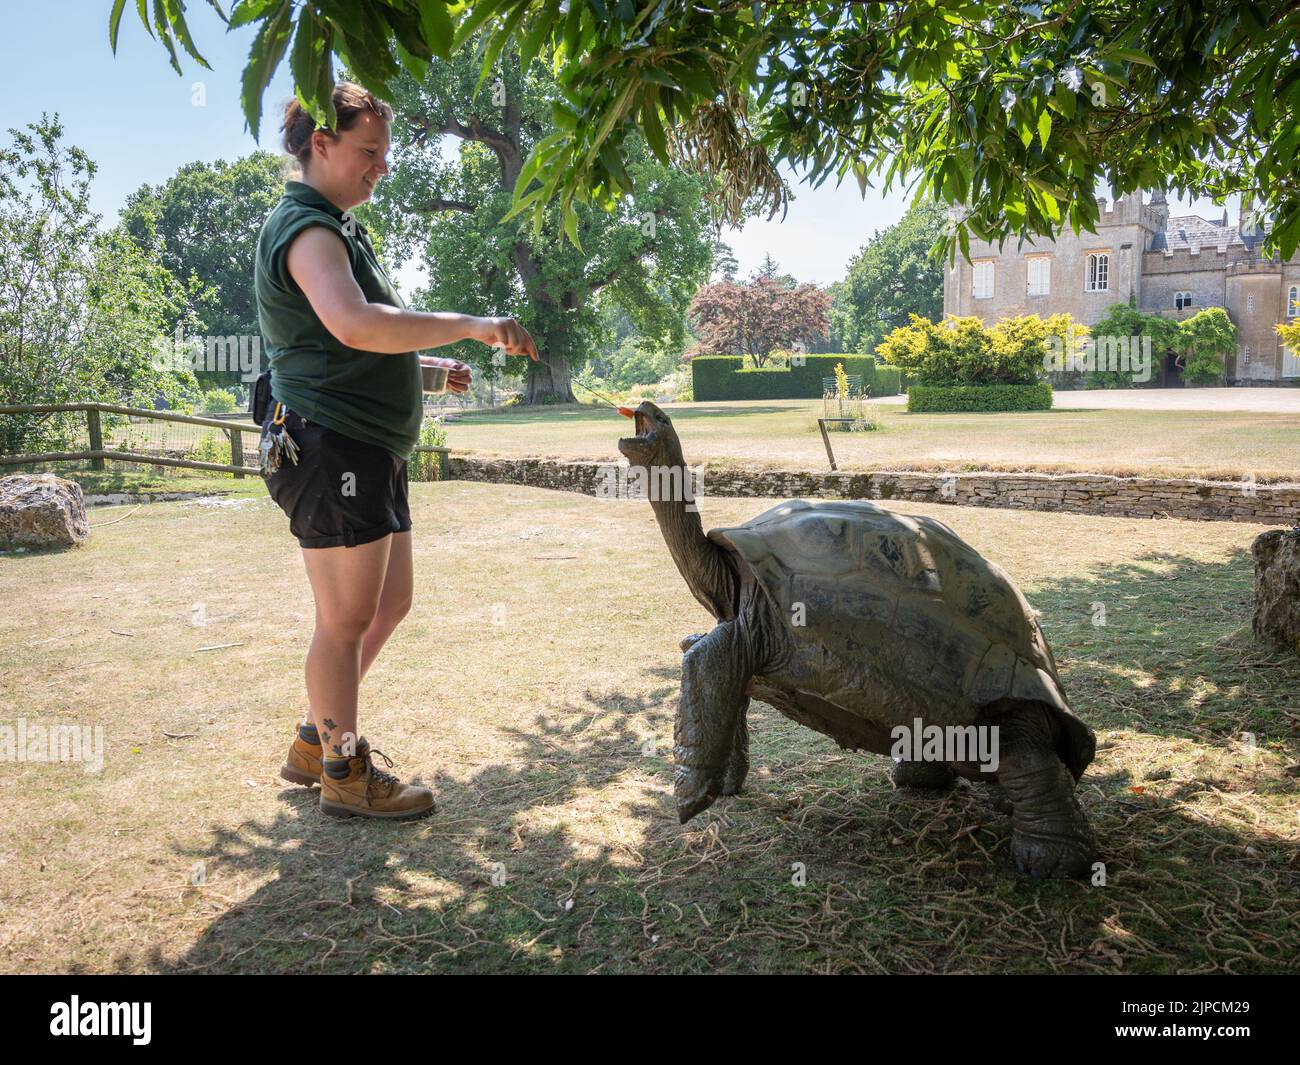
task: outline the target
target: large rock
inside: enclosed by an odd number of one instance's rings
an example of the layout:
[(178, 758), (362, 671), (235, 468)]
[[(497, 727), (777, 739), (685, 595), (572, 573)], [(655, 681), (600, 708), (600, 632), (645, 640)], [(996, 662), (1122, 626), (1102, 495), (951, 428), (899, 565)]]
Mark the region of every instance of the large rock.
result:
[(0, 478), (0, 549), (61, 547), (76, 546), (90, 534), (81, 488), (75, 483), (51, 474), (18, 474)]
[(1288, 530), (1270, 530), (1257, 536), (1251, 548), (1255, 564), (1255, 591), (1253, 629), (1257, 636), (1285, 646), (1293, 651), (1300, 652), (1300, 527)]

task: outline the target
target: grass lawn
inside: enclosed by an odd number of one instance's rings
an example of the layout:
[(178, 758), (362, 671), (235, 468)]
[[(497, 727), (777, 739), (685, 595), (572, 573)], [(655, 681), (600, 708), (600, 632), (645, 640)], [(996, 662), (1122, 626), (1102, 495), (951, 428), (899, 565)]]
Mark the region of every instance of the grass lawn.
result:
[(225, 495), (233, 498), (244, 497), (264, 498), (267, 493), (261, 478), (255, 474), (239, 478), (227, 474), (166, 466), (109, 462), (107, 470), (97, 471), (78, 463), (47, 463), (26, 472), (52, 473), (78, 483), (86, 495), (128, 493), (143, 496), (152, 496), (178, 492), (189, 492)]
[[(978, 414), (909, 414), (897, 405), (881, 404), (884, 428), (876, 432), (832, 434), (839, 468), (1065, 470), (1238, 479), (1251, 472), (1259, 480), (1294, 480), (1300, 467), (1300, 417), (1273, 413), (1090, 410), (1064, 409), (1038, 413)], [(782, 400), (664, 405), (679, 432), (688, 462), (824, 470), (829, 467), (816, 422), (822, 411), (821, 401)], [(466, 414), (449, 423), (449, 447), (485, 454), (618, 461), (616, 442), (628, 423), (606, 406), (578, 406)], [(1068, 393), (1057, 398), (1068, 404)]]
[[(309, 589), (284, 517), (262, 496), (229, 508), (170, 502), (143, 507), (69, 553), (0, 555), (3, 722), (103, 724), (105, 767), (0, 763), (0, 794), (8, 829), (0, 843), (0, 970), (21, 972), (764, 971), (1284, 971), (1300, 960), (1300, 660), (1257, 645), (1249, 632), (1252, 527), (924, 506), (1009, 570), (1039, 610), (1076, 709), (1099, 731), (1099, 752), (1079, 790), (1108, 866), (1105, 886), (1022, 880), (1009, 865), (1010, 822), (975, 785), (935, 795), (892, 791), (883, 757), (847, 753), (757, 702), (751, 708), (753, 770), (747, 790), (680, 828), (671, 805), (671, 734), (680, 666), (679, 637), (712, 624), (676, 574), (647, 506), (518, 487), (456, 482), (411, 485), (417, 572), (415, 607), (362, 685), (362, 729), (405, 776), (420, 775), (439, 795), (438, 815), (409, 825), (323, 820), (313, 791), (284, 784), (277, 773), (304, 700), (300, 670), (312, 627)], [(706, 525), (743, 521), (769, 500), (704, 500)], [(794, 862), (806, 867), (806, 885), (792, 883)]]

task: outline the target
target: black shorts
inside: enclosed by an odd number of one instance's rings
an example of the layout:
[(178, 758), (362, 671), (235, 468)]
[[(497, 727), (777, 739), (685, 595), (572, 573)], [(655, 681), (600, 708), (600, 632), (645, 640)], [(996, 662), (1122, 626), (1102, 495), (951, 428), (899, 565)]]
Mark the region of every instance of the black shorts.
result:
[(297, 464), (284, 460), (276, 472), (263, 477), (270, 495), (290, 519), (290, 529), (303, 548), (349, 547), (376, 541), (392, 533), (409, 531), (412, 526), (409, 512), (407, 462), (384, 447), (357, 440), (310, 421), (291, 411), (283, 424), (299, 448)]

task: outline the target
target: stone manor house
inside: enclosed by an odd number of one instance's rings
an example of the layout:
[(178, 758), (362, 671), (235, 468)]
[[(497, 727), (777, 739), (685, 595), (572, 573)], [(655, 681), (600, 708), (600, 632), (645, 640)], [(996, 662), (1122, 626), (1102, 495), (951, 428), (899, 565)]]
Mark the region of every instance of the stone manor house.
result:
[[(1263, 256), (1261, 247), (1266, 230), (1245, 200), (1235, 225), (1230, 223), (1226, 209), (1218, 222), (1195, 215), (1170, 216), (1164, 194), (1157, 191), (1146, 204), (1141, 193), (1123, 196), (1111, 206), (1100, 197), (1101, 214), (1096, 234), (1076, 233), (1067, 225), (1054, 241), (996, 244), (971, 240), (969, 261), (958, 255), (954, 266), (944, 268), (944, 315), (977, 316), (989, 325), (1007, 316), (1068, 314), (1089, 327), (1101, 319), (1112, 304), (1133, 299), (1138, 310), (1182, 319), (1212, 305), (1225, 308), (1238, 330), (1238, 349), (1224, 361), (1229, 384), (1300, 384), (1300, 358), (1283, 346), (1272, 327), (1300, 316), (1300, 254), (1285, 262)], [(1181, 385), (1178, 361), (1171, 355), (1154, 368), (1155, 384)]]

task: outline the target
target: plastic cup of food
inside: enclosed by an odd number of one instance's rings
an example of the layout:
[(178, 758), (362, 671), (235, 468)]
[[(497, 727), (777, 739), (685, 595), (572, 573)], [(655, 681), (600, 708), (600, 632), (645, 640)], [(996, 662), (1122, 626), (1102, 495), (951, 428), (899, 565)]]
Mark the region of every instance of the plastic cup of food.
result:
[(449, 373), (446, 367), (421, 364), (423, 393), (442, 393), (446, 391)]

